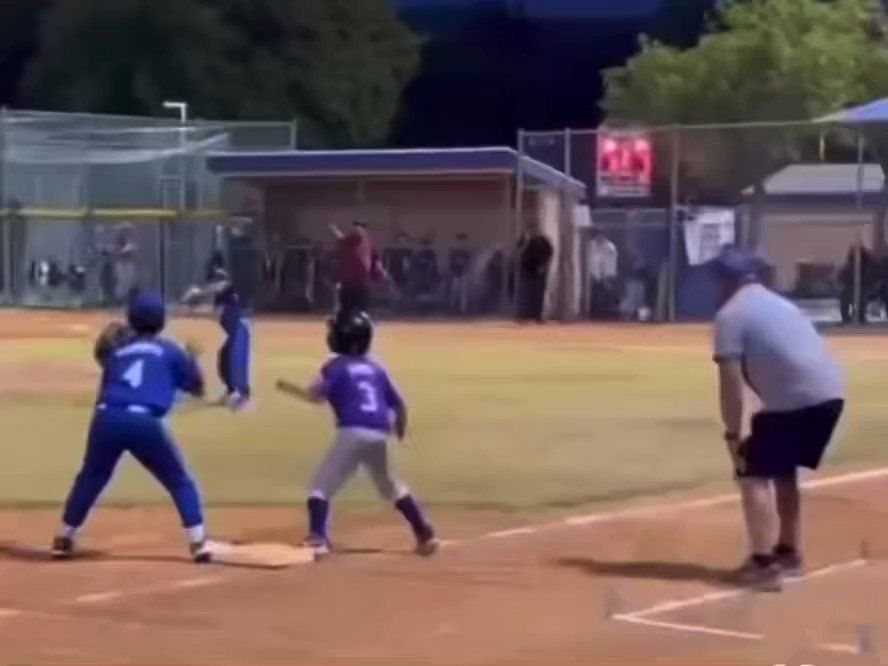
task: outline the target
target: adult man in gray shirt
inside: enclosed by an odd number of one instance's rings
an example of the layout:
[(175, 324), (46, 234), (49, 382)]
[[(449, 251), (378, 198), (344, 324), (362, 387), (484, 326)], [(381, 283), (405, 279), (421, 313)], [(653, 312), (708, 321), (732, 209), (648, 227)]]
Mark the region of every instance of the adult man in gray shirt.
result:
[[(752, 554), (738, 572), (742, 582), (761, 590), (779, 591), (783, 575), (799, 575), (803, 563), (800, 546), (800, 495), (797, 471), (799, 467), (817, 469), (844, 407), (844, 383), (842, 373), (811, 323), (792, 303), (757, 282), (758, 260), (739, 250), (727, 249), (711, 263), (719, 285), (720, 306), (716, 316), (714, 334), (715, 360), (719, 367), (720, 401), (726, 441), (735, 466)], [(763, 409), (752, 417), (747, 438), (743, 438), (744, 383), (759, 396)], [(775, 507), (780, 529), (774, 529)], [(776, 544), (772, 541), (775, 533), (779, 534)]]

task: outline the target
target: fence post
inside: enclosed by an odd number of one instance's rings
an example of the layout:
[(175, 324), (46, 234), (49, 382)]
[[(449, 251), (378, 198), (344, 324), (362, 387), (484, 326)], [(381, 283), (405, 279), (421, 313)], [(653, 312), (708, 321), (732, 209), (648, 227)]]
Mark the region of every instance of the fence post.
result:
[(856, 206), (859, 211), (863, 208), (864, 169), (864, 137), (862, 132), (857, 131), (857, 153), (856, 196)]
[[(507, 265), (507, 278), (504, 285), (504, 295), (506, 303), (512, 314), (515, 315), (519, 306), (520, 292), (518, 263), (517, 256), (513, 256), (524, 225), (524, 197), (525, 193), (524, 174), (524, 165), (526, 134), (524, 129), (519, 128), (517, 132), (517, 163), (515, 173), (514, 206), (512, 228), (505, 254)], [(509, 283), (513, 286), (511, 303), (509, 297)], [(510, 261), (513, 257), (516, 261)]]
[(290, 149), (296, 151), (294, 150), (298, 150), (298, 119), (295, 118), (291, 121), (289, 130), (290, 132)]
[(7, 141), (7, 106), (0, 106), (0, 208), (3, 212), (3, 281), (3, 300), (12, 303), (12, 258), (11, 235), (11, 203), (8, 199), (6, 191), (6, 177), (7, 159), (6, 155)]
[(852, 319), (854, 324), (861, 325), (865, 322), (867, 305), (864, 293), (862, 260), (863, 256), (863, 242), (862, 238), (858, 238), (854, 248), (853, 261), (853, 268), (852, 311), (853, 315)]
[(672, 322), (676, 321), (677, 309), (677, 275), (678, 269), (679, 181), (680, 154), (681, 148), (681, 135), (679, 126), (675, 125), (672, 129), (672, 143), (670, 175), (670, 209), (669, 232), (669, 267), (667, 272), (668, 286), (667, 302), (668, 306), (667, 321)]
[(564, 173), (568, 176), (572, 176), (572, 144), (573, 130), (570, 128), (565, 128), (564, 133)]

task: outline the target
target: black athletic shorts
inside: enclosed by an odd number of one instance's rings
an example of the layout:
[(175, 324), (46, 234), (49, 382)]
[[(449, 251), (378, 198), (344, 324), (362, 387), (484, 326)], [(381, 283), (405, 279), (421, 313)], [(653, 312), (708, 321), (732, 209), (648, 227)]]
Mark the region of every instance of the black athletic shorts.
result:
[(741, 445), (740, 454), (747, 461), (746, 470), (737, 476), (750, 477), (782, 477), (795, 475), (798, 467), (817, 469), (842, 413), (844, 405), (844, 400), (833, 400), (802, 409), (788, 412), (761, 412), (753, 416), (750, 435)]

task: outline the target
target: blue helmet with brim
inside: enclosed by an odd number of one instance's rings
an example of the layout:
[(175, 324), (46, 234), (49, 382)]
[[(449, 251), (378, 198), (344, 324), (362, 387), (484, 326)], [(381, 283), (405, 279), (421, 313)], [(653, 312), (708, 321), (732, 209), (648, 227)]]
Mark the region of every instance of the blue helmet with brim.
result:
[(156, 334), (162, 331), (165, 326), (166, 316), (166, 308), (160, 295), (151, 291), (138, 291), (129, 301), (127, 312), (127, 318), (130, 326), (137, 334)]

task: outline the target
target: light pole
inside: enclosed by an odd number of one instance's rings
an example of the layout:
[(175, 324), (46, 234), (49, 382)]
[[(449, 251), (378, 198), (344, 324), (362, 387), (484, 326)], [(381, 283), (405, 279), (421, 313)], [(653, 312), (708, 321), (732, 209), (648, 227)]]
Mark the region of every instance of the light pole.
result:
[(189, 104), (187, 102), (177, 101), (168, 101), (163, 101), (163, 109), (169, 110), (178, 111), (180, 117), (180, 121), (183, 125), (187, 123), (188, 119)]
[[(186, 145), (185, 127), (188, 121), (189, 103), (182, 101), (165, 100), (162, 105), (165, 110), (178, 111), (180, 121), (179, 140), (180, 179), (179, 186), (179, 220), (183, 221), (186, 213), (187, 203), (187, 195), (186, 188), (187, 184), (186, 161), (185, 151)], [(160, 280), (161, 292), (165, 299), (167, 289), (167, 261), (166, 254), (168, 245), (167, 238), (167, 223), (161, 219), (160, 228), (159, 248), (160, 254)]]

